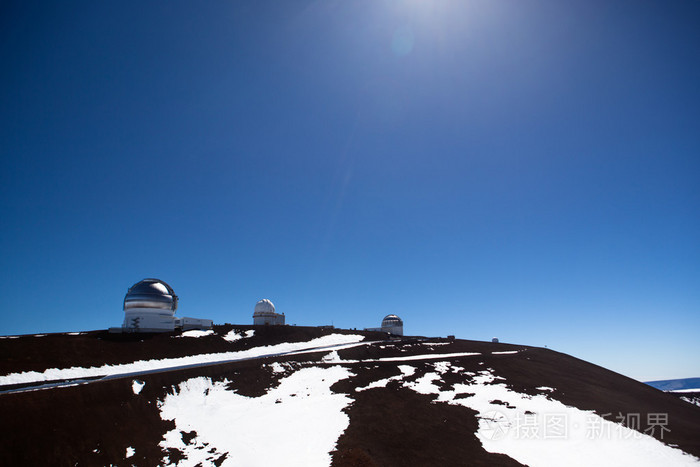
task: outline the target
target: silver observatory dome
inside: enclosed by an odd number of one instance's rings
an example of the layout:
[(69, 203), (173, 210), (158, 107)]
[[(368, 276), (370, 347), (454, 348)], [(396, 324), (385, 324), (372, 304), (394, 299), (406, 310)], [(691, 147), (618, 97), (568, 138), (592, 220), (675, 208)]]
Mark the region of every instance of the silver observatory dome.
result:
[(403, 326), (403, 322), (398, 316), (394, 314), (386, 315), (382, 322), (382, 327), (401, 326)]
[(152, 278), (148, 278), (142, 280), (129, 288), (124, 300), (124, 311), (137, 308), (147, 308), (169, 310), (173, 312), (177, 309), (178, 302), (178, 298), (174, 291), (168, 284), (161, 280)]

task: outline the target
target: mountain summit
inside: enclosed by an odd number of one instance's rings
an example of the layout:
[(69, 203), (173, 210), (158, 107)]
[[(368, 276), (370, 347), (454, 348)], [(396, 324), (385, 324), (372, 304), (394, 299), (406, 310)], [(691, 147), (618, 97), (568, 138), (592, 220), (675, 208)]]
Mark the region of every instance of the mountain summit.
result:
[(700, 408), (649, 386), (584, 361), (547, 349), (502, 343), (435, 338), (392, 336), (379, 332), (288, 326), (222, 326), (213, 329), (161, 334), (110, 334), (105, 331), (0, 338), (0, 351), (5, 357), (0, 377), (1, 455), (7, 465), (333, 465), (337, 466), (380, 465), (700, 465)]

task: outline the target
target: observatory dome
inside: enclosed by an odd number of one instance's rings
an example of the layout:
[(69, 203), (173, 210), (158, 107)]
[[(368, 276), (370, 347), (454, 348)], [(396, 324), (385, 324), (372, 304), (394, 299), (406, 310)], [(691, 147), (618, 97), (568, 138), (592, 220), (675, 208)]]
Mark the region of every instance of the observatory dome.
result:
[(270, 300), (266, 299), (262, 299), (256, 303), (254, 310), (254, 314), (269, 313), (275, 313), (275, 308), (273, 304)]
[(175, 294), (173, 289), (166, 283), (158, 279), (149, 278), (141, 281), (129, 288), (124, 300), (124, 312), (136, 308), (149, 308), (167, 310), (174, 312), (177, 308), (178, 302), (178, 298)]
[(275, 307), (271, 301), (267, 299), (262, 299), (255, 304), (253, 316), (253, 325), (285, 325), (285, 314), (275, 313)]
[(397, 326), (402, 326), (403, 322), (398, 316), (394, 314), (386, 315), (382, 322), (382, 327)]

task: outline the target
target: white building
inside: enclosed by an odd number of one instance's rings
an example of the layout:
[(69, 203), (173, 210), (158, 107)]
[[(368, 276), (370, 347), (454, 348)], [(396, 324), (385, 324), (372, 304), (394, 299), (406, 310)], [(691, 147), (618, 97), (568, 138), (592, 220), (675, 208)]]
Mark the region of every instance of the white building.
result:
[(386, 332), (395, 335), (403, 335), (403, 322), (398, 316), (394, 314), (386, 315), (382, 322), (381, 327), (377, 328), (365, 328), (366, 331), (371, 331)]
[(211, 329), (214, 323), (210, 319), (187, 318), (178, 318), (173, 315), (178, 305), (178, 298), (173, 289), (162, 280), (151, 278), (140, 281), (129, 288), (125, 297), (123, 307), (125, 315), (122, 327), (109, 330), (116, 332), (165, 332), (178, 330), (201, 329)]
[(263, 299), (255, 304), (253, 317), (254, 325), (285, 325), (285, 314), (280, 314), (275, 312), (275, 308), (272, 302), (267, 299)]

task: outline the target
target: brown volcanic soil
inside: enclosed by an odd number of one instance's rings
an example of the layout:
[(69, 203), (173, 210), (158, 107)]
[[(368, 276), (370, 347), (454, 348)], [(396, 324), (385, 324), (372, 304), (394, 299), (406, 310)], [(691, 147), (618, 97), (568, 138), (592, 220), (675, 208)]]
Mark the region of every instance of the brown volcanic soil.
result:
[[(275, 361), (288, 362), (297, 368), (309, 364), (323, 366), (319, 361), (327, 352), (248, 361), (153, 374), (140, 377), (146, 384), (140, 394), (133, 394), (131, 377), (73, 387), (0, 395), (0, 457), (4, 465), (159, 465), (165, 455), (176, 461), (179, 452), (162, 452), (158, 445), (164, 433), (174, 428), (174, 423), (162, 420), (156, 404), (180, 382), (193, 377), (208, 376), (215, 380), (228, 379), (239, 394), (257, 397), (276, 385), (285, 374), (273, 373), (267, 365)], [(441, 403), (431, 403), (433, 396), (418, 394), (393, 381), (385, 387), (356, 392), (354, 388), (366, 386), (372, 381), (399, 374), (398, 365), (406, 363), (416, 367), (416, 373), (408, 379), (415, 380), (433, 368), (429, 363), (412, 362), (363, 362), (348, 365), (355, 376), (338, 382), (331, 389), (349, 394), (354, 401), (346, 410), (351, 423), (338, 441), (332, 460), (336, 466), (386, 465), (521, 465), (508, 457), (486, 452), (474, 434), (477, 428), (476, 413), (468, 408)], [(459, 340), (448, 344), (431, 347), (409, 338), (390, 344), (377, 344), (338, 351), (343, 359), (361, 359), (424, 354), (432, 353), (479, 352), (480, 356), (460, 357), (449, 359), (470, 372), (491, 368), (515, 390), (536, 395), (538, 386), (555, 387), (553, 397), (565, 403), (602, 414), (635, 413), (668, 413), (670, 431), (663, 440), (699, 457), (700, 408), (643, 384), (575, 358), (545, 349)], [(256, 332), (259, 346), (294, 340), (308, 340), (326, 331), (315, 328), (277, 327)], [(150, 341), (154, 352), (165, 352), (175, 340), (179, 355), (215, 351), (203, 344), (208, 338), (172, 339), (168, 336), (154, 336)], [(122, 362), (127, 354), (131, 359), (156, 358), (144, 352), (141, 341), (109, 341), (109, 345), (97, 344), (113, 362)], [(74, 366), (76, 360), (95, 358), (73, 353), (77, 347), (70, 341), (80, 336), (65, 336), (53, 342), (64, 356), (61, 366)], [(445, 373), (442, 384), (446, 387), (461, 381), (458, 375)], [(492, 351), (522, 350), (518, 355), (491, 355)], [(135, 457), (124, 460), (125, 451), (128, 446), (135, 448)], [(222, 461), (225, 454), (212, 450), (210, 459)], [(40, 366), (36, 350), (30, 350), (32, 364)], [(196, 434), (181, 433), (185, 443)], [(37, 343), (46, 338), (30, 338)]]
[[(305, 341), (333, 333), (366, 335), (368, 339), (385, 339), (384, 333), (296, 326), (245, 326), (226, 324), (214, 326), (215, 335), (196, 338), (178, 337), (181, 333), (139, 333), (111, 334), (106, 331), (90, 331), (80, 335), (48, 334), (43, 337), (35, 337), (31, 335), (0, 339), (0, 353), (3, 357), (0, 367), (0, 374), (5, 374), (24, 371), (43, 371), (49, 368), (86, 367), (131, 362), (141, 360), (182, 357), (190, 355), (244, 350), (253, 347), (289, 342)], [(220, 337), (235, 329), (239, 333), (252, 329), (255, 330), (255, 336), (231, 342), (226, 341)]]
[[(355, 387), (361, 387), (372, 381), (399, 374), (395, 366), (387, 363), (374, 368), (352, 368), (360, 377), (340, 381), (333, 386), (334, 391), (350, 393), (355, 401), (347, 411), (351, 421), (350, 425), (338, 441), (332, 465), (340, 467), (372, 465), (423, 466), (446, 465), (501, 466), (518, 466), (523, 465), (504, 455), (490, 453), (484, 450), (475, 434), (478, 427), (477, 413), (468, 408), (440, 403), (433, 404), (434, 397), (420, 394), (400, 386), (398, 382), (390, 382), (386, 388), (375, 388), (359, 392), (354, 391)], [(423, 368), (411, 379), (424, 374), (427, 368)]]

